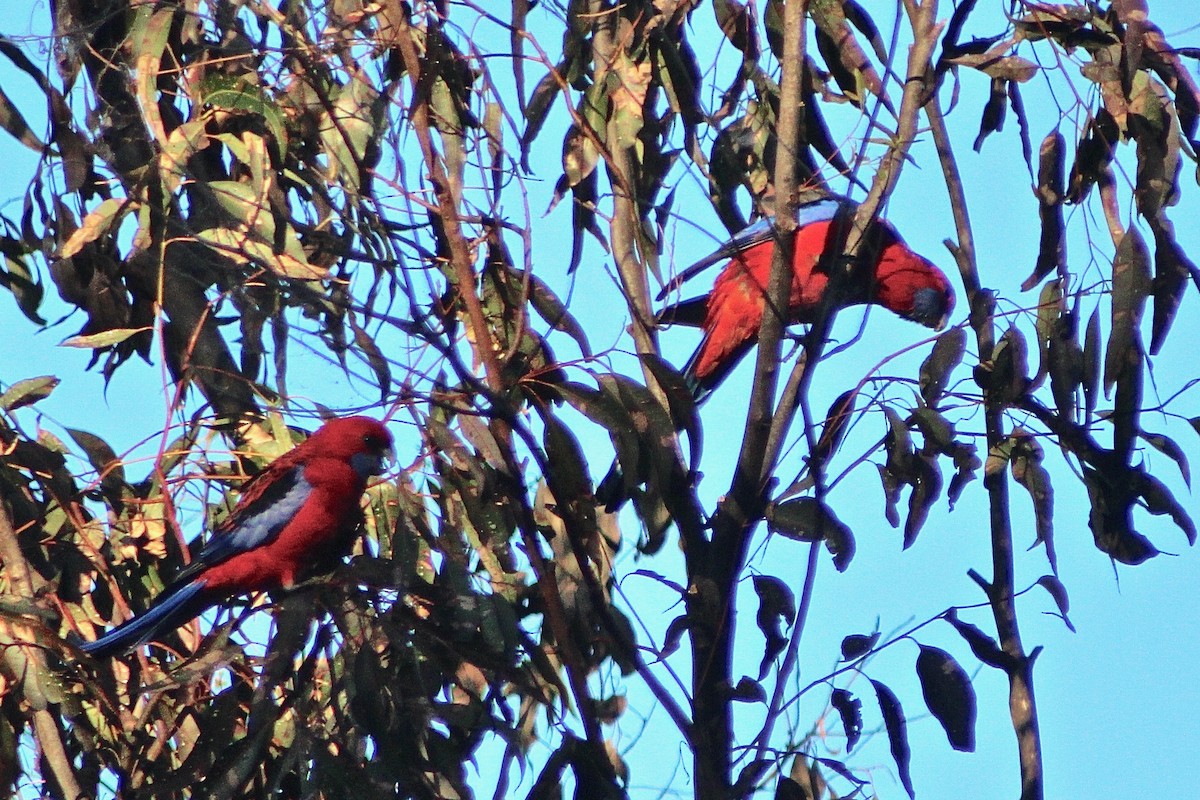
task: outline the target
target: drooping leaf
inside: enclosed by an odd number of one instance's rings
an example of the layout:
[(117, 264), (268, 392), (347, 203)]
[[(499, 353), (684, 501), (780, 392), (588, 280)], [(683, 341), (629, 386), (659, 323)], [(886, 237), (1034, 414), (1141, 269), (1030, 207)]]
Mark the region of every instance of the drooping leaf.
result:
[(765, 638), (765, 648), (758, 675), (758, 681), (764, 679), (771, 664), (787, 644), (787, 640), (783, 633), (783, 622), (790, 626), (794, 622), (796, 613), (794, 595), (784, 582), (778, 578), (766, 575), (754, 575), (753, 584), (759, 599), (759, 606), (756, 618), (757, 625)]
[(1140, 349), (1137, 345), (1144, 306), (1151, 289), (1150, 256), (1146, 243), (1136, 228), (1130, 228), (1122, 239), (1113, 262), (1111, 328), (1106, 350), (1104, 369), (1104, 383), (1106, 394), (1127, 371), (1140, 369)]
[(1175, 462), (1186, 485), (1191, 488), (1189, 461), (1183, 449), (1172, 439), (1164, 435), (1140, 431), (1139, 436), (1157, 450), (1167, 456)]
[(843, 572), (853, 557), (856, 546), (852, 531), (840, 521), (828, 506), (812, 497), (800, 497), (769, 505), (765, 516), (770, 530), (791, 539), (807, 542), (823, 541), (833, 557), (835, 568)]
[(1140, 564), (1159, 554), (1159, 550), (1145, 537), (1133, 528), (1131, 509), (1134, 503), (1133, 488), (1126, 468), (1105, 472), (1083, 465), (1082, 472), (1090, 503), (1089, 527), (1092, 531), (1097, 548), (1118, 562), (1133, 566)]
[(994, 350), (992, 371), (988, 384), (989, 392), (995, 396), (998, 402), (1015, 405), (1027, 392), (1030, 382), (1028, 360), (1028, 349), (1024, 335), (1014, 326), (1006, 330)]
[(1084, 200), (1093, 186), (1102, 181), (1108, 182), (1111, 166), (1120, 137), (1119, 128), (1111, 113), (1101, 108), (1086, 127), (1084, 135), (1076, 149), (1076, 157), (1071, 169), (1068, 180), (1067, 203), (1078, 204)]
[(1079, 412), (1077, 394), (1083, 382), (1084, 364), (1084, 353), (1077, 340), (1077, 317), (1074, 311), (1065, 311), (1050, 323), (1046, 347), (1046, 362), (1056, 409), (1060, 415), (1073, 421), (1077, 419)]
[(584, 329), (553, 291), (538, 277), (531, 275), (529, 279), (530, 287), (529, 297), (531, 305), (545, 321), (555, 329), (563, 332), (572, 337), (585, 358), (591, 358), (592, 352)]
[(905, 522), (903, 548), (907, 549), (914, 543), (927, 518), (930, 511), (940, 495), (942, 484), (941, 474), (934, 460), (920, 455), (913, 462), (915, 468), (909, 500), (909, 512)]
[(101, 438), (86, 431), (68, 428), (67, 432), (86, 455), (89, 462), (96, 471), (105, 485), (120, 484), (125, 482), (124, 466), (111, 446)]
[(1052, 570), (1057, 574), (1057, 560), (1054, 547), (1053, 524), (1054, 493), (1050, 475), (1043, 465), (1044, 452), (1036, 440), (1021, 429), (1016, 429), (1012, 435), (1014, 445), (1010, 454), (1010, 466), (1013, 479), (1028, 492), (1033, 503), (1037, 530), (1035, 545), (1043, 543)]
[(1152, 336), (1150, 350), (1151, 355), (1157, 355), (1165, 341), (1186, 290), (1189, 276), (1200, 291), (1200, 270), (1179, 244), (1175, 236), (1174, 227), (1161, 211), (1158, 216), (1149, 221), (1155, 238), (1154, 277), (1152, 282), (1153, 308)]
[(663, 644), (656, 660), (663, 661), (670, 655), (677, 651), (680, 646), (683, 634), (690, 629), (690, 619), (685, 615), (680, 615), (671, 621), (666, 631)]
[(945, 730), (950, 745), (956, 750), (973, 752), (975, 745), (975, 724), (977, 713), (975, 692), (967, 674), (948, 652), (932, 646), (922, 645), (915, 666), (927, 707)]
[(998, 669), (1006, 670), (1011, 659), (999, 646), (994, 639), (986, 634), (979, 628), (958, 618), (957, 613), (953, 608), (945, 614), (945, 618), (967, 643), (976, 657), (983, 663)]
[(671, 418), (676, 429), (684, 431), (688, 435), (689, 447), (689, 463), (694, 470), (699, 465), (702, 451), (702, 430), (694, 396), (682, 374), (658, 355), (651, 353), (643, 353), (640, 357), (665, 393)]
[(1099, 383), (1101, 374), (1100, 367), (1101, 350), (1100, 337), (1099, 308), (1096, 308), (1091, 315), (1086, 329), (1083, 353), (1083, 368), (1082, 383), (1085, 401), (1085, 418), (1090, 418), (1094, 412), (1100, 395)]
[(863, 727), (862, 708), (862, 702), (848, 691), (840, 688), (836, 688), (832, 690), (830, 702), (841, 718), (842, 726), (847, 738), (846, 747), (847, 752), (850, 752), (860, 739)]
[(1185, 534), (1189, 545), (1194, 545), (1197, 537), (1196, 525), (1191, 516), (1175, 498), (1166, 485), (1153, 476), (1140, 470), (1136, 474), (1135, 489), (1150, 514), (1170, 516), (1172, 520)]
[(976, 152), (980, 152), (984, 141), (990, 134), (1002, 130), (1008, 106), (1008, 94), (1006, 90), (1006, 81), (1002, 78), (997, 77), (992, 80), (989, 99), (984, 108), (980, 124), (979, 132), (972, 147)]
[(829, 459), (838, 448), (844, 438), (854, 411), (854, 402), (858, 392), (852, 389), (839, 395), (830, 406), (825, 417), (825, 421), (818, 439), (813, 457), (816, 462), (821, 463)]
[(1069, 630), (1075, 633), (1075, 628), (1068, 616), (1069, 608), (1069, 599), (1065, 585), (1055, 575), (1044, 575), (1038, 579), (1037, 584), (1043, 587), (1051, 596), (1057, 607), (1059, 615)]
[(897, 697), (887, 686), (876, 680), (871, 680), (877, 696), (889, 742), (891, 752), (897, 766), (897, 774), (909, 797), (915, 799), (915, 793), (912, 782), (910, 769), (911, 751), (907, 735), (906, 719), (901, 705)]
[(961, 362), (966, 348), (966, 331), (962, 328), (956, 327), (949, 330), (939, 336), (930, 354), (921, 365), (919, 373), (919, 385), (922, 398), (926, 405), (935, 409), (948, 384), (951, 373)]
[(1032, 274), (1021, 284), (1021, 291), (1027, 291), (1032, 288), (1051, 272), (1056, 270), (1061, 274), (1065, 270), (1067, 256), (1063, 207), (1065, 196), (1065, 138), (1057, 130), (1046, 136), (1040, 147), (1037, 195), (1039, 203), (1039, 215), (1041, 224), (1038, 257)]

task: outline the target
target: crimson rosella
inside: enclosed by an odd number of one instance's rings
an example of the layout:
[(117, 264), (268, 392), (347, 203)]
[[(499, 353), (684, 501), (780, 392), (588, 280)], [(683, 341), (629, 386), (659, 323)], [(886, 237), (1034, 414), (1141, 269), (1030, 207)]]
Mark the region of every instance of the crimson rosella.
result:
[[(683, 373), (698, 402), (703, 399), (719, 384), (757, 340), (765, 306), (765, 298), (774, 248), (772, 219), (764, 219), (742, 231), (713, 254), (685, 269), (659, 297), (708, 266), (729, 259), (709, 294), (669, 306), (658, 314), (660, 322), (702, 326), (705, 336), (685, 366)], [(940, 330), (954, 306), (954, 293), (944, 274), (933, 264), (907, 247), (897, 231), (888, 222), (878, 219), (865, 247), (862, 264), (865, 278), (859, 285), (844, 287), (838, 306), (871, 303), (881, 305), (903, 317)], [(845, 198), (826, 198), (798, 206), (796, 213), (797, 226), (794, 242), (793, 271), (787, 315), (788, 324), (813, 322), (829, 283), (829, 263), (838, 256), (857, 205)]]
[(239, 594), (290, 587), (315, 563), (327, 559), (362, 521), (361, 498), (370, 476), (382, 473), (392, 445), (392, 436), (380, 421), (359, 416), (329, 420), (301, 444), (274, 461), (245, 485), (235, 509), (145, 613), (129, 620), (96, 641), (83, 644), (81, 649), (97, 658), (133, 648), (191, 620), (208, 607)]

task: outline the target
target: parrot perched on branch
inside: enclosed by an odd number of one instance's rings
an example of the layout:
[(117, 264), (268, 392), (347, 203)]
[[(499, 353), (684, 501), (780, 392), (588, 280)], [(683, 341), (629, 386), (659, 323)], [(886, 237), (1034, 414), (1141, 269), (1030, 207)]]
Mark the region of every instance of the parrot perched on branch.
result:
[(361, 499), (369, 478), (382, 472), (391, 452), (392, 436), (380, 421), (359, 416), (329, 420), (300, 445), (278, 458), (244, 486), (236, 507), (211, 538), (144, 613), (129, 620), (96, 641), (80, 645), (83, 651), (96, 658), (123, 652), (181, 626), (211, 606), (239, 594), (291, 587), (302, 574), (339, 547), (362, 521)]
[[(714, 253), (684, 270), (659, 295), (659, 299), (705, 268), (728, 258), (727, 263), (708, 294), (665, 307), (658, 315), (659, 323), (693, 325), (703, 328), (704, 337), (682, 372), (698, 403), (707, 397), (757, 341), (763, 316), (774, 245), (773, 220), (764, 219), (740, 232)], [(954, 306), (954, 293), (944, 274), (933, 264), (907, 247), (897, 231), (886, 221), (878, 220), (870, 227), (859, 258), (860, 271), (853, 274), (834, 305), (876, 304), (931, 328), (941, 329)], [(827, 198), (797, 206), (791, 290), (786, 315), (788, 324), (814, 321), (830, 281), (830, 265), (838, 258), (852, 224), (856, 204), (846, 198)]]

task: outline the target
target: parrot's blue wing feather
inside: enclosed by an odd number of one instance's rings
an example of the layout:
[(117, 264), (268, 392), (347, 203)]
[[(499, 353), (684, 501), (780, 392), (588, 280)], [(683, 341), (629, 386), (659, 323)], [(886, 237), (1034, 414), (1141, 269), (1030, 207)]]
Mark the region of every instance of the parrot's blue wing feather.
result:
[(211, 566), (235, 555), (255, 549), (271, 542), (296, 515), (312, 493), (312, 485), (303, 477), (303, 468), (298, 466), (279, 476), (252, 502), (238, 509), (235, 515), (226, 521), (204, 546), (195, 561)]
[[(694, 263), (682, 271), (661, 290), (657, 297), (660, 301), (667, 294), (711, 265), (727, 260), (773, 238), (774, 218), (764, 217), (737, 233), (716, 251)], [(798, 227), (802, 228), (808, 225), (834, 219), (840, 211), (853, 208), (853, 203), (845, 198), (832, 196), (800, 205), (796, 208), (795, 217)]]

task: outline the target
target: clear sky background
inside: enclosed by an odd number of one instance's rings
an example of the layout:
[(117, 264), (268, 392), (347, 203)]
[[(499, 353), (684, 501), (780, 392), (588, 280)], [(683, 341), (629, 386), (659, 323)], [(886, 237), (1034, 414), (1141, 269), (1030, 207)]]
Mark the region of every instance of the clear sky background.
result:
[[(1026, 648), (1044, 647), (1035, 669), (1049, 797), (1191, 797), (1200, 738), (1200, 684), (1193, 673), (1200, 658), (1200, 557), (1171, 524), (1138, 513), (1137, 524), (1165, 554), (1137, 568), (1117, 567), (1095, 549), (1087, 523), (1087, 499), (1049, 442), (1046, 463), (1055, 475), (1058, 570), (1071, 595), (1072, 633), (1053, 615), (1050, 597), (1036, 588), (1019, 605)], [(868, 462), (835, 488), (828, 501), (857, 535), (858, 553), (848, 572), (839, 575), (823, 556), (801, 657), (802, 685), (832, 669), (842, 635), (908, 628), (953, 605), (966, 606), (983, 600), (967, 569), (991, 575), (985, 507), (978, 482), (970, 485), (953, 513), (940, 500), (913, 548), (901, 552), (901, 535), (883, 520), (884, 498), (874, 466)], [(85, 428), (108, 439), (120, 454), (162, 428), (170, 418), (161, 364), (130, 363), (119, 370), (106, 391), (99, 372), (83, 373), (89, 353), (57, 345), (83, 325), (79, 314), (39, 333), (0, 292), (0, 384), (49, 373), (64, 381), (38, 408), (40, 424), (62, 436), (62, 425)], [(869, 664), (868, 675), (891, 685), (908, 711), (915, 787), (922, 800), (1013, 798), (1019, 793), (1015, 747), (1003, 675), (979, 666), (958, 636), (942, 622), (921, 630), (919, 640), (949, 650), (973, 674), (980, 705), (976, 753), (951, 752), (937, 722), (926, 715), (913, 670), (916, 645), (899, 643)], [(987, 78), (964, 70), (960, 105), (950, 120), (970, 205), (983, 282), (1007, 300), (1006, 312), (1036, 305), (1037, 292), (1018, 292), (1037, 255), (1037, 208), (1022, 159), (1015, 117), (976, 154), (970, 150), (987, 93)], [(564, 273), (570, 243), (567, 204), (541, 220), (560, 170), (559, 147), (566, 120), (559, 107), (537, 143), (530, 184), (535, 271), (572, 303), (595, 349), (632, 346), (621, 334), (627, 318), (604, 253), (590, 242), (574, 283)], [(631, 765), (633, 798), (689, 793), (688, 762), (675, 731), (634, 682), (627, 684), (632, 710), (615, 734)], [(956, 235), (937, 163), (928, 137), (918, 141), (886, 214), (913, 247), (952, 273), (953, 262), (941, 242)], [(862, 341), (820, 366), (812, 400), (819, 410), (898, 349), (924, 341), (927, 331), (876, 311), (870, 315)], [(706, 443), (703, 490), (709, 508), (727, 485), (742, 431), (752, 358), (704, 407)], [(713, 249), (722, 230), (695, 176), (676, 173), (679, 191), (664, 264), (680, 269)], [(1147, 386), (1147, 404), (1171, 395), (1199, 373), (1200, 296), (1191, 285), (1167, 345), (1155, 362), (1155, 387)], [(1071, 273), (1086, 285), (1109, 273), (1112, 248), (1095, 202), (1069, 210)], [(295, 393), (334, 407), (370, 402), (371, 388), (346, 379), (322, 361), (293, 358), (290, 383)], [(38, 64), (47, 64), (48, 3), (17, 0), (0, 5), (0, 32), (19, 40)], [(34, 154), (0, 133), (5, 180), (0, 189), (0, 212), (15, 219), (36, 163)], [(1200, 47), (1200, 8), (1191, 0), (1151, 0), (1151, 15), (1176, 47)], [(656, 635), (681, 611), (650, 579), (634, 576), (620, 579), (623, 593)], [(1171, 213), (1184, 249), (1200, 261), (1200, 195), (1191, 161), (1184, 159), (1182, 202)], [(765, 542), (751, 568), (779, 574), (800, 589), (806, 546), (777, 538)], [(880, 797), (902, 798), (884, 736), (877, 734), (847, 758), (856, 767), (870, 766)], [(1035, 148), (1068, 98), (1037, 77), (1023, 87)], [(0, 83), (39, 133), (44, 130), (44, 110), (27, 77), (0, 61)], [(743, 596), (739, 664), (745, 674), (755, 674), (763, 645), (752, 621), (757, 604), (748, 584)], [(622, 577), (643, 567), (679, 579), (682, 573), (673, 537), (661, 557), (638, 560), (624, 547), (617, 568)], [(1200, 469), (1200, 437), (1180, 420), (1147, 413), (1144, 428), (1175, 437)], [(1194, 516), (1200, 508), (1171, 461), (1151, 450), (1146, 461)], [(881, 413), (858, 422), (842, 452), (857, 455), (883, 433)], [(1033, 542), (1033, 521), (1027, 494), (1013, 486), (1017, 547)], [(675, 328), (662, 334), (666, 357), (681, 365), (697, 340), (694, 332)], [(1042, 550), (1018, 553), (1018, 585), (1027, 586), (1049, 570)], [(584, 440), (594, 472), (601, 472), (612, 454), (605, 434), (587, 429)], [(984, 0), (971, 36), (999, 31), (1003, 3)], [(560, 31), (544, 9), (534, 13), (530, 28), (553, 55)], [(881, 374), (914, 377), (928, 342), (880, 369)], [(823, 712), (827, 689), (806, 694), (796, 710), (805, 727)], [(848, 685), (863, 700), (868, 731), (879, 726), (878, 709), (865, 679)], [(486, 24), (469, 31), (481, 47), (506, 47), (507, 36)], [(1122, 194), (1128, 214), (1132, 148), (1122, 147)], [(49, 297), (42, 315), (53, 321), (67, 313), (44, 274)], [(1200, 416), (1200, 390), (1192, 389), (1177, 402), (1184, 416)], [(834, 334), (842, 340), (856, 332), (862, 314), (845, 313)], [(864, 2), (882, 28), (890, 28), (891, 3)], [(844, 136), (859, 132), (852, 108), (833, 117)], [(991, 632), (990, 612), (981, 608), (961, 615)], [(709, 8), (696, 11), (695, 30), (713, 32)], [(638, 375), (631, 359), (616, 354), (612, 368)], [(964, 415), (960, 431), (981, 432), (980, 417)], [(694, 42), (702, 62), (721, 42)], [(781, 475), (799, 467), (799, 449), (784, 460)], [(555, 341), (561, 359), (577, 355), (570, 342)], [(1073, 141), (1077, 110), (1059, 128)], [(758, 717), (746, 709), (746, 738), (757, 730)], [(494, 77), (505, 86), (507, 66), (495, 62)], [(402, 465), (413, 458), (399, 429)], [(1032, 342), (1030, 316), (1014, 316)], [(633, 518), (624, 521), (627, 540), (637, 536)], [(687, 657), (681, 652), (670, 663), (684, 672)], [(954, 323), (965, 317), (961, 295)], [(528, 792), (529, 776), (513, 794)], [(644, 730), (635, 715), (649, 715)]]

